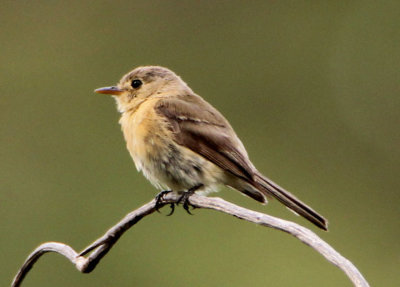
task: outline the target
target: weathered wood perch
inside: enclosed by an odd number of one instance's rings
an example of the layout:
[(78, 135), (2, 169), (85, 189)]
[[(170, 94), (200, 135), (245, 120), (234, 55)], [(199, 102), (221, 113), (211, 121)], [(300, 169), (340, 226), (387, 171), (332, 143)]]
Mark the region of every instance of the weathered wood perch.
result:
[[(189, 198), (190, 204), (197, 208), (204, 208), (211, 209), (223, 212), (244, 220), (283, 231), (292, 235), (324, 256), (327, 260), (343, 270), (355, 286), (368, 287), (369, 285), (357, 268), (348, 260), (342, 256), (314, 233), (308, 229), (295, 223), (244, 208), (228, 202), (220, 198), (214, 197), (206, 197), (195, 194)], [(92, 271), (122, 235), (126, 231), (144, 217), (151, 214), (156, 211), (155, 206), (155, 200), (153, 200), (125, 216), (121, 221), (111, 228), (101, 237), (95, 241), (79, 253), (78, 253), (68, 245), (56, 242), (47, 242), (42, 244), (33, 251), (28, 257), (12, 282), (12, 287), (16, 287), (21, 285), (23, 279), (36, 262), (44, 253), (51, 252), (59, 253), (71, 261), (80, 272), (88, 273)], [(179, 195), (171, 193), (164, 196), (161, 206), (179, 202)]]

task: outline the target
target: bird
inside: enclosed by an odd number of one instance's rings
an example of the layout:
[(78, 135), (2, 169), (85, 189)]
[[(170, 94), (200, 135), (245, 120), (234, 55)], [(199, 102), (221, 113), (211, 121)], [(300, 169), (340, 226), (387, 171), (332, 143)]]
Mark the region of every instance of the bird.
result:
[(117, 85), (104, 87), (95, 90), (96, 93), (111, 95), (115, 98), (118, 110), (121, 114), (119, 122), (126, 142), (127, 148), (137, 168), (155, 187), (161, 191), (156, 198), (158, 202), (163, 195), (169, 192), (175, 192), (184, 195), (186, 203), (189, 196), (194, 193), (205, 194), (216, 191), (222, 186), (227, 186), (238, 191), (259, 202), (266, 204), (269, 198), (275, 198), (295, 213), (302, 216), (321, 229), (328, 230), (328, 223), (326, 219), (292, 194), (259, 172), (252, 163), (244, 146), (227, 119), (213, 106), (194, 92), (179, 76), (169, 69), (161, 66), (139, 66), (123, 76)]

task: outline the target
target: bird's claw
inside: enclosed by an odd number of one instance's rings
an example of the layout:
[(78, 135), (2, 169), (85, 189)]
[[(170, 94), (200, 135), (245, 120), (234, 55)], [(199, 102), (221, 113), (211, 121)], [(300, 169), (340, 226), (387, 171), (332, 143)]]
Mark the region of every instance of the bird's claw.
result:
[(194, 215), (190, 212), (189, 207), (192, 206), (189, 201), (189, 197), (195, 192), (190, 192), (188, 191), (183, 193), (177, 202), (177, 205), (181, 203), (183, 203), (183, 207), (186, 212), (191, 215)]
[[(163, 197), (167, 194), (173, 192), (170, 190), (163, 190), (165, 191), (161, 191), (155, 198), (156, 201), (155, 206), (156, 211), (160, 213), (159, 208), (163, 207), (162, 206)], [(174, 212), (175, 208), (175, 203), (171, 203), (170, 206), (171, 210), (169, 214), (167, 214), (167, 216), (171, 216)]]
[(189, 189), (188, 191), (184, 192), (177, 202), (177, 204), (181, 203), (181, 202), (183, 203), (183, 207), (186, 212), (191, 215), (194, 215), (190, 212), (189, 208), (191, 205), (194, 210), (196, 207), (192, 205), (189, 201), (190, 196), (194, 194), (196, 190), (197, 190), (204, 185), (200, 184)]
[(175, 208), (175, 205), (176, 204), (172, 203), (170, 205), (171, 210), (169, 214), (167, 214), (167, 216), (171, 216), (174, 212)]
[[(155, 207), (156, 211), (160, 213), (159, 208), (161, 208), (163, 206), (162, 201), (163, 201), (163, 197), (167, 194), (173, 192), (170, 190), (164, 190), (157, 194), (155, 198)], [(171, 205), (172, 212), (168, 215), (172, 215), (174, 209)]]
[[(183, 203), (183, 207), (186, 212), (191, 215), (194, 215), (190, 212), (189, 208), (191, 205), (193, 209), (195, 208), (189, 201), (189, 197), (194, 194), (196, 190), (197, 190), (203, 186), (202, 184), (194, 186), (185, 192), (184, 191), (176, 203), (177, 205), (181, 203)], [(159, 210), (163, 205), (163, 197), (167, 194), (172, 192), (172, 190), (164, 190), (157, 194), (155, 198), (155, 208), (157, 212), (161, 212)], [(171, 210), (169, 214), (166, 216), (170, 216), (174, 213), (175, 207), (175, 203), (171, 203), (170, 206)]]

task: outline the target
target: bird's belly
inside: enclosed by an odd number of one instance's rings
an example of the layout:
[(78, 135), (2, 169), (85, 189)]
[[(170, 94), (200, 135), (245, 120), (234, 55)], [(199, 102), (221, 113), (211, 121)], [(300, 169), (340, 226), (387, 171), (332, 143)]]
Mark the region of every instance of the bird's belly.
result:
[(165, 124), (165, 123), (150, 113), (141, 113), (140, 112), (128, 118), (121, 118), (121, 123), (128, 149), (135, 163), (137, 169), (142, 172), (151, 183), (160, 189), (166, 189), (176, 191), (185, 191), (195, 186), (204, 185), (203, 191), (212, 191), (218, 185), (225, 182), (225, 174), (223, 170), (203, 157), (189, 149), (174, 142), (172, 133)]
[(138, 170), (143, 172), (146, 178), (155, 186), (160, 189), (166, 189), (176, 191), (185, 191), (195, 186), (204, 185), (203, 191), (209, 191), (216, 190), (217, 185), (223, 182), (224, 172), (218, 167), (209, 161), (189, 149), (174, 142), (169, 130), (163, 128), (159, 125), (154, 125), (150, 126), (145, 120), (136, 125), (131, 125), (128, 129), (124, 130), (128, 149)]
[(134, 159), (137, 168), (142, 171), (152, 184), (161, 189), (167, 189), (177, 191), (185, 191), (195, 186), (204, 185), (205, 190), (213, 189), (222, 181), (218, 179), (218, 175), (223, 176), (222, 170), (204, 158), (188, 149), (173, 142), (166, 141), (160, 145), (147, 146), (146, 153), (141, 156), (135, 156)]

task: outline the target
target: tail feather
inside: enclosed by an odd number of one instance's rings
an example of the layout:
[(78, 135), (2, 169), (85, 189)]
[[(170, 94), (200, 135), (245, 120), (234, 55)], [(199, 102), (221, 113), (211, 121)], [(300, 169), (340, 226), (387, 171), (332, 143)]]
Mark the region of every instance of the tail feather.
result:
[(254, 178), (255, 182), (255, 186), (265, 195), (274, 197), (286, 206), (298, 214), (302, 216), (320, 228), (327, 231), (328, 229), (328, 223), (326, 219), (304, 203), (298, 199), (293, 195), (269, 179), (260, 174), (256, 174)]

